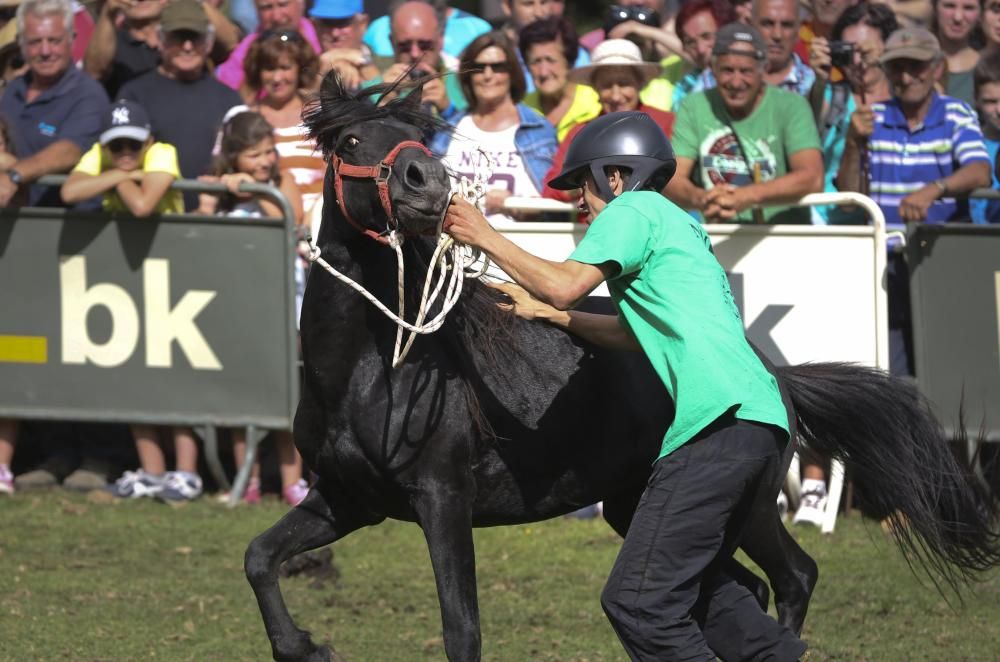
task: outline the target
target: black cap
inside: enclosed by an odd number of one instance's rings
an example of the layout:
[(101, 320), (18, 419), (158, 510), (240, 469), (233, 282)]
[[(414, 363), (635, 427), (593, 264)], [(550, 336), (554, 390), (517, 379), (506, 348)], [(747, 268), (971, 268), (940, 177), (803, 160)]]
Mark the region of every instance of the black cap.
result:
[[(729, 23), (721, 28), (717, 33), (712, 52), (713, 56), (732, 54), (748, 55), (762, 61), (766, 59), (766, 48), (764, 39), (760, 32), (752, 26), (741, 23)], [(746, 46), (732, 47), (738, 44), (744, 44), (751, 47), (749, 50)]]
[(145, 142), (151, 134), (151, 123), (148, 115), (142, 106), (135, 102), (126, 100), (119, 100), (110, 106), (106, 114), (99, 141), (103, 146), (117, 138), (128, 138), (141, 142)]

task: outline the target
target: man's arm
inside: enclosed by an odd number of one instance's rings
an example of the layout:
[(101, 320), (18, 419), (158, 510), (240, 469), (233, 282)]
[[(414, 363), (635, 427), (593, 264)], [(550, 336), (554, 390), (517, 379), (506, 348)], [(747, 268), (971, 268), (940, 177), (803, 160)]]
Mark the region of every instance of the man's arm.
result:
[(493, 286), (509, 296), (514, 303), (513, 308), (515, 314), (527, 320), (539, 319), (566, 330), (596, 345), (626, 351), (640, 351), (641, 347), (632, 334), (622, 325), (618, 316), (559, 310), (530, 296), (523, 288), (513, 284), (502, 283)]
[(129, 178), (129, 173), (118, 169), (110, 169), (95, 175), (82, 172), (72, 172), (64, 183), (60, 192), (62, 200), (67, 204), (72, 205), (102, 194), (113, 189), (119, 184)]
[(117, 44), (117, 30), (115, 24), (116, 18), (120, 12), (125, 11), (131, 0), (107, 0), (101, 9), (96, 22), (94, 30), (84, 55), (83, 66), (84, 71), (98, 81), (102, 81), (108, 73), (116, 52)]
[(560, 310), (569, 310), (615, 272), (611, 264), (597, 266), (569, 260), (565, 262), (554, 262), (537, 257), (525, 251), (493, 229), (477, 208), (462, 199), (454, 198), (445, 217), (444, 230), (459, 242), (482, 249), (494, 262), (534, 297)]
[(693, 159), (677, 156), (676, 160), (677, 164), (675, 174), (671, 179), (664, 192), (666, 197), (682, 208), (701, 211), (704, 207), (704, 201), (707, 194), (706, 190), (695, 185), (691, 178), (695, 163)]
[(929, 183), (904, 197), (900, 202), (899, 214), (904, 222), (919, 222), (927, 219), (927, 213), (934, 201), (942, 197), (968, 193), (977, 188), (988, 188), (991, 183), (990, 163), (985, 161), (976, 161), (964, 165), (945, 178)]
[(82, 151), (77, 144), (69, 140), (60, 140), (53, 143), (31, 156), (17, 161), (14, 166), (25, 182), (31, 182), (46, 174), (59, 174), (67, 172), (75, 166), (82, 155)]
[(137, 173), (129, 173), (137, 179), (142, 175), (138, 182), (130, 178), (118, 184), (116, 190), (125, 205), (134, 216), (139, 217), (150, 216), (160, 201), (167, 192), (175, 178), (172, 174), (161, 172)]
[(863, 192), (861, 161), (864, 149), (873, 133), (874, 127), (874, 116), (870, 106), (861, 105), (852, 113), (841, 161), (835, 183), (838, 190), (843, 191)]
[(215, 30), (212, 54), (216, 61), (222, 61), (232, 52), (241, 39), (241, 33), (239, 27), (223, 13), (211, 2), (203, 2), (202, 5), (209, 20)]

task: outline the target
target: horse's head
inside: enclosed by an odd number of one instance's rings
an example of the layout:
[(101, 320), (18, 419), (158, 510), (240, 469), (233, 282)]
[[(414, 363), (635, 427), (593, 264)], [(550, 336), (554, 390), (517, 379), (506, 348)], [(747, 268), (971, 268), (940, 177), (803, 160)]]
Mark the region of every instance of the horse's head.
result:
[(450, 199), (450, 183), (446, 170), (439, 160), (433, 158), (421, 141), (426, 135), (445, 126), (421, 110), (419, 89), (405, 98), (378, 105), (370, 102), (392, 86), (374, 86), (353, 94), (345, 91), (337, 75), (330, 73), (324, 80), (318, 102), (307, 111), (305, 121), (311, 134), (322, 148), (330, 167), (325, 196), (329, 204), (335, 199), (342, 215), (360, 231), (371, 236), (381, 236), (396, 228), (405, 234), (430, 234), (436, 231)]

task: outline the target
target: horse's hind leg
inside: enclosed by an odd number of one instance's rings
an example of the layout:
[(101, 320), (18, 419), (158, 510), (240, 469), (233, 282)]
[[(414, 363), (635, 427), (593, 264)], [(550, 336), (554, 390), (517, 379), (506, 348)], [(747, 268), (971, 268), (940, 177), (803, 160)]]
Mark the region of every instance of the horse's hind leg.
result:
[[(296, 627), (281, 596), (278, 580), (278, 570), (281, 563), (297, 554), (329, 544), (363, 526), (377, 522), (378, 518), (348, 511), (341, 505), (350, 501), (335, 494), (323, 494), (331, 491), (321, 479), (310, 491), (305, 499), (274, 525), (251, 542), (245, 554), (245, 572), (257, 599), (275, 660), (330, 660), (332, 651), (325, 647), (318, 647), (311, 641), (309, 633)], [(331, 508), (332, 499), (337, 499), (336, 509)]]
[(797, 634), (801, 632), (813, 590), (818, 579), (818, 568), (815, 562), (797, 543), (782, 523), (772, 497), (770, 503), (771, 508), (754, 509), (741, 545), (749, 557), (758, 564), (767, 576), (774, 593), (775, 604), (779, 622)]

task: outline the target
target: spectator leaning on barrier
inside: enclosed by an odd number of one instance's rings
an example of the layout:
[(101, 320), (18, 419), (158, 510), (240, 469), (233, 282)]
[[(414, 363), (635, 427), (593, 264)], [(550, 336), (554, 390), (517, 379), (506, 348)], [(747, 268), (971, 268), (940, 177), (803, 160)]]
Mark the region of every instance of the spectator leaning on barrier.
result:
[[(70, 0), (25, 0), (18, 9), (16, 17), (20, 48), (28, 67), (27, 73), (13, 80), (6, 88), (0, 103), (0, 113), (9, 122), (18, 158), (6, 160), (6, 167), (0, 174), (0, 207), (7, 205), (21, 186), (27, 186), (43, 175), (68, 172), (77, 162), (84, 150), (92, 145), (100, 131), (103, 114), (108, 104), (107, 96), (99, 84), (72, 65), (71, 55), (73, 12)], [(31, 185), (26, 203), (33, 206), (62, 206), (58, 190)]]
[[(1000, 52), (994, 52), (981, 58), (975, 69), (974, 83), (976, 103), (984, 136), (984, 143), (991, 161), (992, 182), (991, 189), (1000, 190), (1000, 160), (997, 155), (1000, 150)], [(973, 221), (979, 223), (1000, 223), (1000, 200), (971, 199), (970, 210)]]
[(347, 89), (356, 89), (365, 81), (375, 78), (380, 74), (373, 60), (371, 49), (361, 40), (368, 25), (368, 17), (363, 10), (362, 0), (318, 0), (308, 12), (317, 33), (322, 47), (320, 58), (320, 77), (324, 76), (329, 70), (336, 70)]
[[(921, 28), (902, 28), (890, 36), (881, 60), (890, 82), (892, 97), (888, 102), (860, 106), (853, 113), (837, 182), (841, 190), (868, 192), (883, 210), (888, 227), (900, 229), (903, 222), (942, 222), (968, 219), (968, 202), (952, 196), (990, 185), (989, 160), (975, 113), (966, 103), (936, 93), (935, 86), (945, 67), (943, 55), (933, 34)], [(909, 274), (901, 253), (892, 251), (887, 268), (887, 277), (890, 372), (899, 375), (912, 374), (913, 354), (909, 299)], [(871, 165), (869, 179), (864, 181), (862, 159)]]
[(800, 27), (798, 0), (753, 0), (753, 25), (761, 32), (767, 46), (767, 62), (764, 78), (767, 83), (793, 92), (802, 96), (808, 95), (816, 76), (814, 72), (794, 51)]
[(586, 83), (578, 84), (569, 80), (570, 63), (576, 60), (579, 47), (575, 30), (570, 22), (564, 17), (553, 16), (530, 24), (521, 31), (518, 44), (521, 56), (536, 84), (536, 90), (525, 95), (524, 104), (544, 114), (547, 120), (556, 128), (558, 141), (562, 141), (573, 127), (596, 117), (600, 112), (600, 101), (595, 91)]
[(684, 101), (677, 115), (673, 138), (677, 159), (677, 171), (666, 192), (668, 197), (683, 207), (699, 211), (707, 222), (809, 223), (810, 215), (807, 208), (784, 206), (822, 188), (823, 169), (818, 135), (810, 109), (804, 98), (766, 84), (763, 77), (766, 56), (762, 35), (752, 26), (734, 23), (720, 29), (713, 48), (712, 69), (718, 83), (715, 88), (693, 95)]
[[(120, 97), (139, 103), (149, 113), (153, 134), (158, 140), (173, 145), (177, 150), (181, 174), (184, 179), (193, 179), (205, 173), (209, 166), (218, 129), (227, 110), (242, 103), (239, 95), (215, 79), (207, 67), (207, 55), (211, 49), (213, 30), (201, 3), (196, 0), (172, 0), (161, 15), (161, 63), (157, 69), (131, 81), (122, 88)], [(197, 208), (197, 194), (184, 193), (185, 209)]]
[(252, 43), (263, 33), (267, 31), (294, 30), (300, 33), (312, 47), (317, 54), (322, 52), (322, 47), (312, 23), (304, 17), (305, 0), (255, 0), (259, 19), (258, 30), (244, 38), (233, 50), (226, 61), (219, 66), (216, 72), (218, 80), (235, 90), (240, 90), (244, 80), (244, 60)]
[[(492, 30), (490, 23), (479, 17), (456, 7), (449, 7), (445, 0), (426, 0), (439, 13), (439, 20), (444, 24), (442, 49), (447, 55), (457, 58), (472, 40), (480, 35)], [(388, 5), (387, 14), (372, 21), (364, 35), (364, 42), (370, 46), (375, 55), (382, 57), (391, 57), (394, 52), (391, 36), (390, 17), (405, 0), (392, 0)]]
[(180, 175), (176, 149), (171, 145), (153, 140), (148, 115), (140, 105), (134, 102), (122, 100), (113, 104), (109, 110), (98, 142), (83, 156), (62, 187), (61, 193), (65, 203), (72, 204), (97, 196), (103, 196), (103, 208), (107, 211), (127, 211), (138, 218), (152, 214), (183, 213), (183, 201), (180, 193), (169, 188)]
[(889, 101), (860, 107), (854, 112), (837, 182), (840, 190), (863, 191), (861, 166), (862, 148), (867, 146), (870, 164), (870, 194), (884, 211), (888, 224), (898, 226), (905, 222), (941, 222), (969, 217), (967, 202), (953, 197), (990, 184), (989, 157), (983, 144), (983, 137), (974, 111), (965, 103), (937, 93), (933, 87), (944, 69), (944, 59), (936, 38), (928, 30), (904, 28), (896, 31), (889, 39), (881, 59), (891, 85), (892, 97)]

